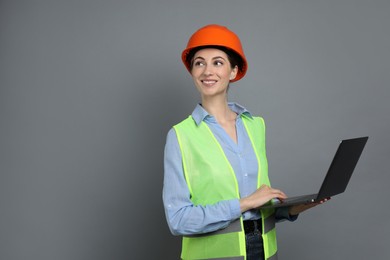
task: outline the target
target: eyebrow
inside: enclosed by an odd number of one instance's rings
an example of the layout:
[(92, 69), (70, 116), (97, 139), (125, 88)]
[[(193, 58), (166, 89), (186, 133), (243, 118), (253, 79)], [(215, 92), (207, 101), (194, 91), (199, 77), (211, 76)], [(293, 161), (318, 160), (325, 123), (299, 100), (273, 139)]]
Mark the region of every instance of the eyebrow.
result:
[[(226, 60), (224, 57), (220, 56), (216, 56), (212, 58), (212, 60), (221, 59)], [(201, 56), (197, 56), (196, 58), (195, 56), (193, 60), (200, 59), (204, 60), (206, 59)]]

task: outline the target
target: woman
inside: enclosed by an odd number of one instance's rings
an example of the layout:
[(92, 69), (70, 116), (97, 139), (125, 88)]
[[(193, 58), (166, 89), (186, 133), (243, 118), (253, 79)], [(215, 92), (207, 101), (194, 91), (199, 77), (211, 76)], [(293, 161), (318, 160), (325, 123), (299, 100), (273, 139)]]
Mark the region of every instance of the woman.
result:
[(244, 77), (247, 69), (247, 62), (239, 39), (235, 33), (220, 25), (207, 25), (194, 33), (189, 40), (187, 47), (182, 54), (182, 59), (186, 67), (191, 74), (195, 85), (200, 94), (201, 103), (197, 105), (191, 116), (174, 126), (168, 133), (164, 160), (164, 176), (163, 199), (167, 221), (172, 234), (183, 236), (181, 259), (277, 259), (277, 250), (275, 228), (275, 221), (286, 219), (291, 221), (296, 219), (298, 214), (316, 204), (294, 206), (289, 208), (259, 210), (258, 208), (274, 199), (284, 200), (287, 196), (283, 192), (270, 187), (265, 148), (265, 126), (262, 118), (253, 116), (248, 110), (236, 103), (229, 103), (227, 96), (230, 82), (234, 82)]

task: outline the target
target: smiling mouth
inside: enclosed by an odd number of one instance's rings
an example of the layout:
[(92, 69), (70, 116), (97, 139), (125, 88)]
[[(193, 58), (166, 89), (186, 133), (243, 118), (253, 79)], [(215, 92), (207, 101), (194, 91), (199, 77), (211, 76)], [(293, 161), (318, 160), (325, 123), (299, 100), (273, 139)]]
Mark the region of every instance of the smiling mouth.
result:
[(218, 81), (214, 80), (201, 80), (202, 83), (206, 85), (212, 85), (216, 83)]

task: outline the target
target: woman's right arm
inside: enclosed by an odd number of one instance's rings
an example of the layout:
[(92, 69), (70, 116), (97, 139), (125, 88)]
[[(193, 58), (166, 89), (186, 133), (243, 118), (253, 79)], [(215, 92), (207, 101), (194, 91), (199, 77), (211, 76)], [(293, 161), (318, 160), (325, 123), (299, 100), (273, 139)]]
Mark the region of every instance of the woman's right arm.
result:
[(205, 233), (215, 231), (226, 227), (234, 220), (241, 216), (239, 199), (221, 201), (215, 204), (202, 206), (193, 204), (191, 200), (191, 196), (185, 179), (182, 164), (182, 158), (180, 149), (174, 129), (171, 129), (167, 136), (164, 154), (164, 171), (163, 200), (165, 213), (169, 228), (174, 235), (191, 235)]
[(257, 190), (247, 197), (240, 199), (240, 206), (241, 212), (245, 212), (245, 211), (258, 208), (273, 199), (278, 199), (282, 200), (287, 198), (286, 194), (280, 190), (272, 188), (266, 185), (262, 185), (261, 187), (257, 189)]

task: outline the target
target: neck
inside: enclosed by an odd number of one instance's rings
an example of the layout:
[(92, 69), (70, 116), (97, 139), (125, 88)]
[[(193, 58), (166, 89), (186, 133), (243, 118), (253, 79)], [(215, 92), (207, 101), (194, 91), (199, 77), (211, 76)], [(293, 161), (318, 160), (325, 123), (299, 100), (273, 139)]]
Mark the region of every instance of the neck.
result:
[(222, 123), (233, 120), (235, 120), (236, 116), (236, 114), (228, 107), (228, 103), (226, 98), (221, 98), (217, 99), (215, 98), (208, 99), (206, 98), (202, 98), (202, 106), (208, 113), (216, 118), (217, 122)]

